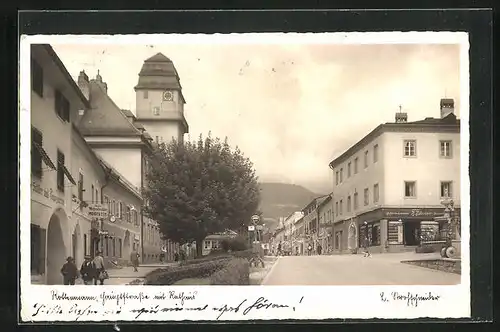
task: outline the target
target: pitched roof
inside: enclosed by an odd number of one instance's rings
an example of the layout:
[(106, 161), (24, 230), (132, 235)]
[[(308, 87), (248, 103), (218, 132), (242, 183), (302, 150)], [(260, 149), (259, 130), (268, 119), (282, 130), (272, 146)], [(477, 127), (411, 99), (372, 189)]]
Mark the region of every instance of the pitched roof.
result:
[(134, 136), (142, 136), (141, 132), (136, 128), (122, 111), (99, 85), (92, 79), (89, 84), (91, 109), (84, 114), (79, 124), (79, 128), (83, 135), (87, 136), (98, 135)]

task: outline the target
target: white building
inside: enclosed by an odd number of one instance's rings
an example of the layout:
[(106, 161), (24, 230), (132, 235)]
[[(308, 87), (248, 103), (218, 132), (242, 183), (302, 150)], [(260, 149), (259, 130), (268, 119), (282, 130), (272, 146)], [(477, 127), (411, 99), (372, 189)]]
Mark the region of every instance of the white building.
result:
[(453, 100), (443, 99), (440, 104), (441, 108), (441, 117), (412, 122), (407, 122), (407, 113), (396, 113), (395, 122), (380, 125), (337, 158), (329, 164), (334, 176), (333, 194), (334, 210), (334, 246), (338, 251), (353, 250), (368, 245), (375, 251), (391, 251), (412, 250), (420, 244), (420, 235), (425, 227), (443, 228), (434, 222), (434, 218), (443, 214), (444, 208), (441, 204), (442, 199), (449, 197), (453, 198), (456, 206), (460, 206), (460, 120), (456, 119)]

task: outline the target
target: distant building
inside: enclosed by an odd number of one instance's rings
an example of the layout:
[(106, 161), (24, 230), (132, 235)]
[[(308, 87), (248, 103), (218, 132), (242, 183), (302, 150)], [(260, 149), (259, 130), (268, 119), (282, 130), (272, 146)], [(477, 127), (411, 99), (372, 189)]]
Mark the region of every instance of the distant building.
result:
[(337, 158), (329, 164), (334, 176), (333, 192), (334, 214), (334, 248), (338, 251), (354, 251), (367, 245), (374, 251), (385, 252), (412, 250), (420, 244), (422, 231), (428, 227), (438, 230), (445, 226), (434, 221), (435, 217), (443, 215), (444, 211), (441, 201), (449, 196), (454, 199), (457, 213), (460, 214), (460, 122), (454, 114), (454, 103), (452, 99), (443, 99), (440, 104), (442, 118), (427, 118), (420, 121), (408, 122), (406, 113), (396, 113), (395, 122), (380, 125)]
[(314, 252), (315, 252), (320, 239), (319, 232), (320, 227), (319, 222), (318, 208), (330, 195), (322, 195), (311, 200), (302, 210), (303, 216), (303, 220), (305, 232), (305, 248), (311, 247)]
[(209, 235), (203, 240), (202, 251), (202, 255), (208, 255), (211, 251), (216, 250), (222, 249), (222, 242), (225, 241), (235, 238), (239, 234), (231, 230), (226, 230), (226, 231)]
[(318, 235), (318, 240), (322, 247), (322, 252), (326, 253), (329, 248), (333, 248), (333, 238), (332, 234), (333, 230), (333, 199), (332, 194), (328, 194), (318, 205), (317, 211), (318, 215), (319, 230)]

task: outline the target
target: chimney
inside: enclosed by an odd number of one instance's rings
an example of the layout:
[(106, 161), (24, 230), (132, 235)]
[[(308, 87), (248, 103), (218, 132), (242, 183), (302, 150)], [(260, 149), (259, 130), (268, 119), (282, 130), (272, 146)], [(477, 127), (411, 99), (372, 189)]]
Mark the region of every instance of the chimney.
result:
[(408, 119), (408, 117), (407, 113), (403, 112), (397, 112), (395, 115), (395, 122), (398, 123), (406, 123)]
[(89, 79), (83, 69), (79, 74), (77, 83), (84, 96), (85, 96), (87, 100), (89, 100), (90, 94), (89, 83)]
[(454, 99), (441, 99), (440, 102), (440, 108), (441, 118), (444, 118), (450, 114), (454, 114)]
[(107, 83), (103, 82), (102, 77), (100, 74), (99, 69), (95, 80), (96, 82), (107, 95), (108, 88), (107, 87)]

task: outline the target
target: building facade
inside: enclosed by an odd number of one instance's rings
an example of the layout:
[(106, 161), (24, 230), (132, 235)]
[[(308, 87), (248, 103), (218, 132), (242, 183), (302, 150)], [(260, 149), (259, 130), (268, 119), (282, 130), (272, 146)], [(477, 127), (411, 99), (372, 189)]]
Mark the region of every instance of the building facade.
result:
[(319, 227), (318, 240), (322, 248), (322, 252), (325, 253), (329, 252), (333, 247), (333, 199), (331, 194), (330, 194), (319, 203), (317, 208), (318, 218)]
[(454, 114), (454, 100), (441, 100), (441, 117), (412, 122), (408, 122), (406, 113), (396, 113), (396, 122), (380, 125), (349, 149), (329, 164), (334, 176), (333, 196), (334, 212), (334, 250), (341, 252), (352, 252), (364, 247), (371, 247), (371, 251), (388, 252), (412, 250), (421, 243), (423, 234), (432, 229), (435, 234), (439, 234), (445, 226), (437, 222), (433, 219), (444, 214), (442, 199), (453, 198), (456, 206), (460, 206), (460, 122)]
[[(71, 253), (72, 243), (72, 235), (75, 231), (77, 218), (72, 218), (72, 187), (77, 184), (71, 172), (72, 168), (72, 139), (73, 123), (80, 111), (88, 108), (89, 104), (72, 79), (51, 47), (47, 45), (32, 45), (31, 52), (31, 166), (31, 253), (30, 257), (32, 281), (47, 284), (61, 284), (60, 268)], [(81, 234), (82, 230), (77, 227), (77, 231)]]

